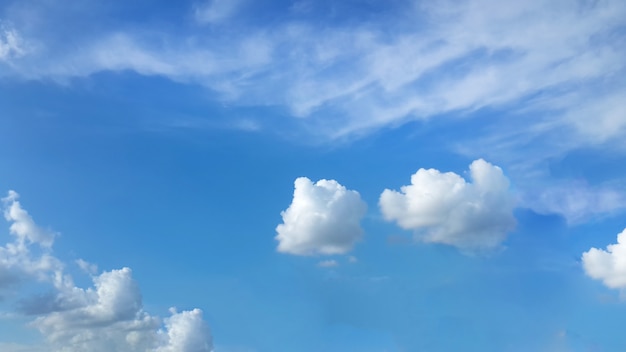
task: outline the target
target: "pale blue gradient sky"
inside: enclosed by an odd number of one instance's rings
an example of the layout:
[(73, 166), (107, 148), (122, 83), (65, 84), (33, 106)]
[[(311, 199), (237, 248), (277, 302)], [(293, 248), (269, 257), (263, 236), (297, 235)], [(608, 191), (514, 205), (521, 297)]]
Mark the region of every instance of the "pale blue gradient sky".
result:
[[(626, 226), (626, 99), (626, 3), (619, 1), (461, 1), (203, 1), (193, 2), (135, 1), (130, 4), (96, 1), (26, 1), (0, 3), (0, 191), (17, 190), (21, 204), (39, 226), (59, 233), (52, 250), (79, 287), (89, 287), (92, 280), (73, 263), (80, 258), (97, 265), (100, 273), (129, 266), (142, 294), (144, 311), (165, 319), (169, 308), (202, 309), (217, 352), (240, 351), (619, 351), (625, 349), (623, 293), (585, 275), (580, 256), (591, 248), (606, 248)], [(501, 168), (511, 184), (509, 194), (515, 201), (516, 226), (498, 248), (477, 253), (438, 243), (427, 243), (383, 217), (378, 200), (383, 189), (399, 190), (420, 167), (455, 173), (469, 180), (468, 165), (480, 157)], [(358, 193), (369, 208), (361, 223), (364, 235), (347, 253), (330, 256), (298, 256), (277, 252), (276, 229), (292, 200), (294, 179), (304, 176), (312, 180), (331, 179)], [(17, 351), (49, 350), (51, 342), (29, 323), (38, 317), (24, 313), (24, 305), (57, 291), (51, 284), (23, 274), (15, 284), (0, 284), (0, 350)], [(7, 222), (0, 234), (0, 246), (12, 241)], [(318, 267), (322, 260), (335, 260), (338, 266)]]

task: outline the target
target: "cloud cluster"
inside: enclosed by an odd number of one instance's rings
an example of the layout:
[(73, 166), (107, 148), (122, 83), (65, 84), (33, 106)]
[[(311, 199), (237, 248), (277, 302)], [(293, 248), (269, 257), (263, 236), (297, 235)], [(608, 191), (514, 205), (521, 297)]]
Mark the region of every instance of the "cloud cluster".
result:
[(626, 289), (626, 228), (621, 233), (617, 235), (617, 244), (607, 245), (606, 250), (593, 248), (582, 254), (582, 261), (583, 267), (587, 275), (596, 280), (601, 280), (608, 287)]
[(363, 232), (360, 222), (365, 214), (367, 208), (366, 204), (362, 201), (358, 192), (346, 188), (334, 180), (320, 180), (315, 183), (305, 177), (295, 179), (295, 188), (292, 202), (286, 210), (281, 213), (284, 222), (277, 226), (278, 251), (295, 255), (340, 254), (348, 252), (361, 237)]
[[(128, 268), (106, 271), (96, 275), (97, 267), (81, 259), (77, 264), (82, 268), (93, 273), (93, 286), (85, 289), (75, 285), (72, 276), (64, 272), (65, 264), (51, 254), (55, 234), (39, 227), (18, 201), (19, 195), (11, 190), (7, 197), (3, 198), (5, 218), (11, 223), (10, 232), (15, 237), (13, 241), (0, 248), (0, 273), (4, 272), (18, 281), (38, 280), (51, 286), (53, 292), (20, 300), (19, 311), (23, 314), (35, 317), (31, 324), (42, 333), (48, 344), (41, 349), (63, 352), (85, 351), (104, 352), (112, 351), (131, 352), (137, 351), (172, 352), (208, 352), (212, 350), (211, 335), (199, 309), (181, 312), (171, 311), (171, 316), (163, 320), (144, 311), (139, 287), (132, 277), (132, 271)], [(0, 288), (7, 284), (0, 274)], [(17, 345), (11, 349), (19, 350)]]
[(496, 247), (504, 240), (508, 231), (512, 230), (515, 224), (515, 219), (513, 215), (514, 201), (509, 189), (509, 182), (500, 168), (480, 159), (470, 164), (470, 177), (472, 182), (468, 182), (453, 172), (442, 173), (434, 169), (420, 169), (411, 176), (411, 185), (402, 186), (400, 192), (387, 189), (380, 195), (379, 206), (386, 220), (396, 222), (400, 227), (416, 231), (416, 239), (426, 242), (446, 244), (469, 250), (478, 249), (488, 249)]

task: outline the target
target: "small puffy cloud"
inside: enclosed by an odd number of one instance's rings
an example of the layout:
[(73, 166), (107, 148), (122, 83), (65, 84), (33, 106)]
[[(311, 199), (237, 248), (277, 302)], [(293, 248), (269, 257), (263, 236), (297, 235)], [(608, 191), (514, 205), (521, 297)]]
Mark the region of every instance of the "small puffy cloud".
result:
[(276, 227), (279, 252), (300, 255), (311, 255), (322, 254), (326, 255), (347, 253), (362, 236), (363, 232), (360, 223), (367, 209), (358, 192), (346, 188), (334, 180), (321, 180), (314, 183), (306, 177), (300, 177), (295, 180), (295, 188), (291, 205), (281, 213), (284, 222)]
[(509, 189), (509, 182), (500, 168), (480, 159), (474, 161), (470, 166), (470, 183), (457, 174), (451, 172), (443, 173), (435, 169), (420, 169), (412, 176), (410, 185), (402, 186), (400, 192), (387, 189), (380, 196), (379, 205), (386, 220), (395, 222), (402, 228), (416, 231), (416, 238), (424, 242), (441, 243), (455, 246), (466, 250), (495, 248), (504, 240), (508, 231), (512, 230), (516, 222), (513, 215), (514, 199)]
[(608, 288), (626, 288), (626, 228), (617, 237), (617, 243), (608, 245), (605, 250), (596, 248), (592, 248), (582, 255), (582, 261), (583, 267), (587, 275), (594, 279), (602, 281)]

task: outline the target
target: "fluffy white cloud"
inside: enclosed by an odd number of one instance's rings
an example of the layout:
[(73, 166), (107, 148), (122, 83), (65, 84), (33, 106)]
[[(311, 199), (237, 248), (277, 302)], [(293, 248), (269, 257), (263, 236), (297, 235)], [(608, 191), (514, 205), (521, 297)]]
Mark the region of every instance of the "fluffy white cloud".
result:
[(59, 351), (133, 351), (178, 352), (207, 352), (212, 350), (211, 336), (207, 324), (203, 321), (201, 309), (179, 312), (171, 309), (172, 315), (164, 320), (164, 328), (159, 317), (152, 316), (143, 310), (141, 296), (137, 283), (132, 278), (130, 268), (124, 268), (103, 273), (93, 278), (94, 288), (83, 289), (76, 287), (68, 287), (56, 296), (48, 298), (54, 300), (54, 304), (48, 304), (49, 312), (39, 312), (39, 317), (31, 324), (42, 332), (51, 346)]
[(607, 245), (606, 250), (593, 248), (582, 254), (582, 261), (583, 267), (588, 276), (598, 280), (602, 280), (607, 287), (614, 288), (626, 288), (626, 228), (617, 237), (617, 244)]
[(342, 254), (348, 252), (361, 237), (363, 232), (360, 222), (365, 214), (367, 208), (366, 204), (362, 201), (358, 192), (346, 188), (334, 180), (321, 180), (314, 183), (306, 177), (300, 177), (295, 180), (295, 188), (291, 205), (281, 213), (284, 222), (277, 226), (278, 251), (297, 255), (334, 254)]
[(0, 286), (35, 278), (51, 285), (53, 291), (47, 294), (28, 297), (19, 301), (19, 311), (29, 316), (36, 316), (30, 325), (39, 330), (48, 343), (44, 346), (31, 346), (5, 345), (11, 350), (42, 350), (60, 352), (80, 352), (84, 351), (103, 352), (115, 351), (126, 352), (207, 352), (212, 350), (212, 339), (207, 325), (202, 318), (202, 312), (198, 309), (178, 313), (174, 310), (169, 318), (163, 320), (144, 311), (139, 287), (132, 277), (132, 271), (128, 268), (106, 271), (96, 275), (97, 267), (83, 260), (76, 261), (79, 267), (92, 274), (93, 286), (85, 289), (75, 285), (71, 276), (64, 272), (65, 265), (50, 253), (55, 234), (39, 227), (17, 200), (20, 196), (12, 190), (3, 200), (5, 207), (5, 217), (11, 224), (9, 229), (15, 240), (0, 248)]
[(202, 317), (202, 311), (198, 309), (178, 313), (175, 309), (171, 309), (172, 316), (165, 320), (166, 329), (159, 332), (162, 339), (162, 346), (158, 347), (155, 352), (208, 352), (212, 350), (211, 339), (209, 329)]
[(496, 247), (505, 239), (506, 233), (514, 227), (515, 219), (513, 215), (514, 201), (509, 189), (509, 182), (500, 168), (480, 159), (470, 164), (470, 176), (472, 182), (468, 183), (460, 176), (451, 172), (443, 173), (434, 169), (419, 169), (411, 178), (411, 185), (402, 186), (400, 192), (387, 189), (380, 196), (379, 205), (386, 220), (395, 222), (402, 228), (416, 231), (416, 238), (422, 241), (447, 244), (464, 249), (487, 249)]
[[(47, 297), (53, 303), (47, 304), (49, 311), (40, 311), (32, 325), (38, 329), (46, 338), (50, 346), (56, 350), (62, 351), (146, 351), (156, 342), (156, 332), (160, 326), (160, 322), (158, 318), (150, 316), (142, 310), (141, 296), (137, 285), (131, 277), (131, 270), (127, 268), (103, 273), (93, 279), (95, 287), (86, 289), (71, 286), (64, 289), (55, 296)], [(35, 303), (40, 304), (44, 297)]]

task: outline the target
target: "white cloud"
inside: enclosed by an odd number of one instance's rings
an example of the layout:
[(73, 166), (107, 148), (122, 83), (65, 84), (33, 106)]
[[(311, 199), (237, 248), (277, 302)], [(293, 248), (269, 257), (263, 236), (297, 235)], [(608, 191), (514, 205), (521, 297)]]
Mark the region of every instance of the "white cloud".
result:
[(32, 323), (46, 338), (49, 345), (57, 351), (103, 351), (206, 352), (212, 351), (212, 341), (208, 326), (202, 319), (202, 312), (198, 309), (180, 312), (171, 309), (172, 315), (164, 320), (164, 327), (160, 318), (152, 316), (143, 310), (141, 296), (137, 283), (132, 278), (130, 268), (124, 268), (103, 273), (93, 279), (95, 287), (86, 289), (75, 287), (69, 287), (54, 297), (54, 304), (48, 306), (54, 308), (47, 312), (39, 312), (39, 317)]
[(52, 282), (56, 285), (61, 285), (63, 281), (63, 264), (50, 253), (53, 242), (56, 234), (37, 226), (27, 211), (22, 208), (18, 199), (20, 195), (13, 191), (9, 191), (7, 197), (2, 198), (5, 219), (11, 224), (9, 228), (10, 232), (14, 237), (14, 241), (8, 243), (0, 247), (0, 273), (11, 280), (0, 280), (0, 284), (17, 280), (27, 276), (44, 281)]
[(166, 329), (159, 332), (163, 340), (163, 345), (157, 348), (155, 352), (207, 352), (212, 351), (211, 337), (208, 327), (202, 318), (202, 311), (198, 309), (190, 311), (184, 311), (179, 313), (172, 309), (172, 316), (166, 319), (165, 323)]
[[(484, 107), (497, 107), (523, 101), (525, 107), (535, 104), (529, 97), (540, 95), (553, 104), (566, 98), (566, 108), (550, 116), (568, 126), (587, 126), (588, 114), (576, 114), (585, 111), (596, 112), (601, 123), (580, 130), (592, 143), (618, 137), (614, 127), (625, 128), (620, 119), (625, 105), (620, 98), (626, 89), (619, 79), (626, 68), (623, 58), (626, 50), (618, 34), (626, 16), (626, 4), (619, 0), (572, 4), (567, 1), (546, 2), (534, 0), (508, 4), (493, 0), (458, 1), (439, 0), (417, 4), (412, 12), (404, 7), (403, 14), (409, 21), (391, 32), (387, 22), (366, 22), (353, 27), (321, 25), (315, 22), (278, 20), (267, 25), (237, 23), (222, 34), (195, 27), (184, 33), (168, 33), (153, 28), (159, 35), (147, 38), (146, 30), (105, 32), (84, 39), (86, 45), (73, 45), (70, 54), (49, 54), (68, 50), (42, 50), (40, 60), (27, 60), (16, 63), (15, 72), (33, 78), (46, 77), (86, 76), (99, 71), (129, 69), (145, 75), (162, 75), (180, 82), (200, 83), (223, 94), (224, 98), (240, 104), (285, 105), (297, 116), (310, 117), (302, 123), (318, 127), (312, 130), (328, 138), (340, 138), (415, 119), (423, 119), (452, 112), (471, 111)], [(229, 24), (228, 20), (240, 1), (211, 0), (196, 5), (196, 16), (199, 21)], [(612, 96), (609, 107), (595, 106), (596, 98)], [(47, 34), (54, 33), (52, 28), (43, 28)]]
[(61, 352), (80, 352), (84, 351), (103, 352), (115, 351), (126, 352), (169, 352), (204, 352), (212, 350), (211, 335), (199, 309), (177, 313), (173, 310), (171, 316), (163, 321), (159, 317), (151, 315), (144, 311), (139, 287), (132, 277), (131, 269), (125, 268), (103, 272), (96, 276), (97, 266), (78, 259), (77, 264), (84, 270), (92, 274), (93, 286), (85, 289), (76, 286), (71, 276), (64, 272), (65, 265), (50, 252), (55, 237), (54, 233), (41, 229), (17, 200), (19, 195), (11, 190), (3, 200), (6, 220), (11, 223), (10, 230), (16, 239), (0, 248), (0, 274), (12, 280), (0, 278), (0, 287), (16, 281), (21, 282), (34, 278), (51, 285), (51, 293), (19, 299), (19, 311), (28, 316), (37, 316), (30, 325), (39, 330), (46, 340), (46, 346), (22, 346), (15, 344), (4, 344), (10, 350), (41, 350)]
[(601, 280), (607, 287), (614, 288), (626, 288), (626, 228), (617, 237), (617, 244), (607, 245), (606, 250), (593, 248), (582, 254), (582, 261), (583, 267), (587, 275), (596, 280)]
[(443, 173), (434, 169), (421, 169), (411, 176), (411, 185), (402, 186), (400, 192), (387, 189), (381, 194), (379, 204), (385, 219), (396, 222), (402, 228), (416, 231), (416, 238), (421, 241), (448, 244), (464, 249), (488, 249), (496, 247), (505, 239), (507, 232), (513, 229), (515, 222), (513, 214), (514, 200), (509, 188), (509, 182), (500, 168), (480, 159), (473, 162), (470, 166), (471, 183), (466, 182), (461, 176), (451, 172)]
[(306, 177), (300, 177), (295, 180), (295, 188), (291, 205), (281, 213), (284, 223), (277, 226), (278, 251), (295, 255), (342, 254), (351, 250), (354, 245), (362, 236), (363, 231), (359, 223), (365, 214), (367, 208), (366, 204), (362, 201), (358, 192), (346, 188), (334, 180), (321, 180), (314, 183)]
[(119, 270), (113, 270), (94, 277), (94, 287), (86, 289), (71, 286), (64, 289), (51, 299), (55, 299), (51, 311), (41, 312), (39, 317), (31, 324), (45, 336), (51, 347), (59, 351), (134, 351), (147, 350), (155, 340), (157, 331), (160, 325), (159, 319), (143, 312), (140, 292), (136, 282), (132, 279), (130, 269), (124, 268)]
[(21, 206), (18, 200), (19, 194), (14, 191), (9, 191), (8, 196), (2, 199), (6, 206), (4, 212), (5, 219), (12, 223), (10, 227), (10, 232), (17, 237), (18, 242), (22, 244), (26, 242), (39, 244), (44, 247), (51, 247), (56, 234), (38, 227), (27, 212)]

